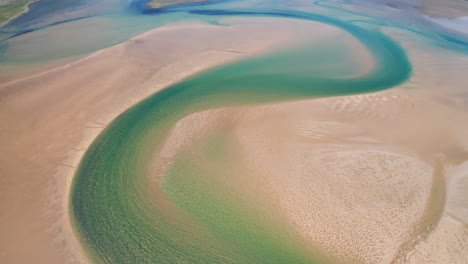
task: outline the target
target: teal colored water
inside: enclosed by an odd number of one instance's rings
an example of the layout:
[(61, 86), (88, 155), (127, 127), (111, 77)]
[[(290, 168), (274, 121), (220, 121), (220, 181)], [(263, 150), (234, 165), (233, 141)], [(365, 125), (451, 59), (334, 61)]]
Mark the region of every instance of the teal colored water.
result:
[[(402, 9), (395, 13), (389, 11), (379, 15), (375, 3), (365, 12), (360, 0), (345, 1), (237, 0), (214, 0), (201, 4), (190, 4), (155, 10), (145, 7), (146, 0), (43, 0), (32, 5), (30, 12), (0, 29), (0, 64), (16, 63), (20, 64), (86, 54), (121, 43), (150, 29), (181, 21), (198, 21), (219, 26), (230, 26), (224, 18), (235, 17), (274, 17), (315, 21), (337, 27), (350, 33), (362, 43), (374, 58), (375, 65), (372, 71), (364, 75), (356, 75), (355, 67), (358, 62), (349, 59), (349, 51), (339, 43), (329, 42), (283, 50), (216, 68), (175, 84), (132, 107), (113, 121), (99, 136), (85, 154), (75, 176), (70, 196), (71, 216), (76, 233), (90, 257), (97, 263), (330, 263), (333, 259), (311, 251), (271, 208), (268, 202), (256, 204), (249, 203), (249, 193), (237, 193), (224, 179), (234, 175), (229, 166), (236, 154), (229, 152), (231, 143), (228, 135), (220, 134), (210, 137), (197, 155), (186, 153), (177, 156), (162, 179), (156, 183), (149, 180), (154, 154), (158, 152), (171, 129), (178, 120), (194, 112), (223, 106), (267, 103), (318, 97), (371, 92), (390, 88), (405, 81), (411, 73), (411, 68), (404, 52), (397, 43), (379, 31), (385, 27), (392, 27), (419, 37), (430, 44), (458, 51), (467, 52), (467, 40), (441, 27), (434, 31), (434, 26), (416, 16), (415, 12)], [(218, 167), (202, 166), (203, 162), (215, 163)]]
[[(32, 5), (29, 13), (13, 21), (4, 27), (0, 28), (0, 65), (4, 63), (27, 63), (86, 54), (121, 43), (148, 30), (178, 21), (195, 20), (218, 25), (224, 25), (221, 19), (226, 16), (278, 16), (307, 19), (299, 10), (306, 10), (338, 18), (350, 24), (373, 27), (389, 27), (411, 32), (419, 38), (434, 45), (465, 53), (468, 51), (468, 43), (465, 36), (458, 34), (452, 30), (442, 28), (429, 22), (410, 8), (399, 10), (397, 14), (378, 9), (378, 3), (369, 4), (367, 10), (360, 0), (349, 1), (346, 5), (341, 5), (339, 1), (327, 0), (308, 1), (266, 0), (259, 2), (255, 0), (212, 0), (205, 3), (180, 5), (156, 10), (144, 6), (148, 0), (100, 0), (96, 1), (84, 0), (77, 1), (43, 0)], [(369, 12), (359, 12), (346, 9), (348, 5), (354, 8), (359, 7)], [(71, 38), (76, 41), (62, 41)], [(287, 10), (286, 14), (280, 10)]]
[(148, 177), (154, 156), (176, 121), (193, 112), (230, 105), (255, 104), (318, 97), (371, 92), (390, 88), (406, 80), (412, 71), (404, 52), (397, 43), (379, 32), (359, 27), (349, 23), (324, 16), (291, 10), (239, 9), (235, 10), (205, 9), (199, 8), (190, 12), (200, 16), (267, 16), (316, 21), (338, 27), (352, 34), (368, 49), (375, 61), (373, 71), (358, 77), (353, 77), (352, 62), (346, 60), (346, 54), (338, 44), (332, 43), (316, 46), (307, 46), (247, 59), (204, 72), (162, 90), (129, 109), (114, 120), (96, 139), (86, 153), (75, 175), (71, 195), (71, 213), (77, 233), (90, 256), (98, 263), (318, 263), (327, 262), (323, 257), (307, 251), (299, 239), (283, 229), (276, 228), (277, 221), (268, 221), (248, 204), (233, 199), (223, 191), (224, 185), (211, 182), (210, 173), (192, 163), (190, 157), (178, 157), (170, 171), (154, 190), (150, 191)]

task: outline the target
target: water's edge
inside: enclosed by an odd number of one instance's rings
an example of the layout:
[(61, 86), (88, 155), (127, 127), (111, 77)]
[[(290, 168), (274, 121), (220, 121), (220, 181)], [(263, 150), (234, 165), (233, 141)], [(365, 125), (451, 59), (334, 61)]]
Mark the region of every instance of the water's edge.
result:
[[(278, 17), (316, 21), (341, 28), (356, 37), (372, 54), (376, 63), (375, 68), (369, 73), (354, 79), (341, 78), (330, 73), (324, 74), (285, 72), (280, 62), (287, 58), (292, 61), (301, 59), (308, 54), (308, 50), (296, 50), (248, 59), (205, 72), (173, 85), (149, 97), (118, 116), (95, 140), (86, 152), (74, 177), (70, 198), (71, 214), (77, 233), (96, 262), (129, 263), (239, 263), (312, 263), (311, 257), (290, 245), (291, 241), (278, 242), (275, 234), (260, 241), (250, 240), (241, 246), (229, 238), (224, 241), (215, 236), (214, 238), (195, 222), (177, 222), (171, 216), (178, 208), (148, 201), (145, 189), (147, 172), (153, 152), (158, 150), (167, 134), (176, 121), (191, 113), (220, 106), (274, 102), (306, 98), (352, 94), (377, 91), (390, 88), (407, 80), (411, 73), (411, 67), (403, 50), (398, 44), (380, 32), (372, 31), (329, 17), (299, 11), (255, 10), (213, 10), (193, 9), (191, 13), (207, 16), (231, 16)], [(268, 65), (277, 65), (265, 73), (262, 69)], [(245, 236), (251, 236), (253, 231), (245, 228)], [(224, 230), (222, 234), (232, 234), (234, 230)]]

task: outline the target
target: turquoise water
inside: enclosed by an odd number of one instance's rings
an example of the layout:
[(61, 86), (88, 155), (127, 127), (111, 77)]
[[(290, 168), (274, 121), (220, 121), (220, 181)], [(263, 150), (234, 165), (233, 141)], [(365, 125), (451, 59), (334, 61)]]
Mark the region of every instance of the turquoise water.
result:
[[(446, 30), (423, 19), (411, 9), (403, 9), (396, 13), (385, 10), (362, 12), (347, 10), (346, 6), (363, 6), (360, 2), (352, 1), (342, 6), (339, 1), (326, 0), (308, 1), (266, 0), (262, 1), (250, 0), (213, 0), (206, 3), (181, 5), (155, 10), (145, 7), (146, 0), (99, 0), (95, 1), (85, 0), (76, 1), (48, 0), (43, 0), (32, 5), (29, 13), (0, 28), (0, 63), (14, 62), (19, 63), (27, 63), (85, 54), (121, 43), (150, 29), (179, 21), (190, 20), (196, 20), (220, 26), (220, 19), (226, 16), (253, 16), (257, 14), (301, 18), (301, 14), (291, 14), (302, 9), (340, 19), (350, 24), (379, 28), (390, 27), (410, 32), (435, 45), (461, 52), (468, 52), (468, 39), (453, 31)], [(75, 32), (78, 43), (65, 41), (70, 36), (63, 36), (62, 31)], [(282, 10), (286, 10), (288, 14), (281, 14)], [(377, 7), (374, 3), (368, 6)]]
[[(70, 196), (71, 217), (76, 233), (90, 257), (95, 263), (332, 263), (334, 258), (312, 251), (284, 222), (267, 201), (258, 204), (247, 201), (245, 197), (232, 191), (232, 187), (222, 179), (234, 174), (229, 168), (229, 163), (234, 154), (229, 152), (231, 141), (227, 134), (213, 135), (201, 149), (210, 149), (198, 155), (185, 153), (176, 158), (163, 178), (156, 183), (149, 181), (154, 154), (158, 152), (171, 129), (178, 120), (194, 112), (223, 106), (254, 104), (378, 91), (393, 87), (407, 80), (411, 73), (411, 67), (404, 51), (395, 41), (379, 31), (383, 27), (391, 27), (413, 32), (447, 48), (464, 51), (466, 40), (455, 38), (449, 34), (434, 34), (423, 28), (395, 23), (345, 9), (328, 1), (274, 1), (234, 0), (182, 5), (154, 11), (145, 7), (145, 0), (129, 1), (82, 1), (44, 0), (33, 5), (29, 14), (14, 21), (0, 30), (0, 63), (28, 63), (88, 53), (123, 42), (150, 29), (181, 21), (194, 20), (221, 26), (230, 26), (222, 19), (232, 17), (269, 17), (313, 21), (333, 26), (349, 33), (362, 43), (373, 57), (375, 64), (370, 72), (357, 76), (354, 70), (359, 62), (348, 60), (349, 51), (343, 44), (331, 42), (297, 47), (250, 58), (204, 72), (173, 85), (133, 106), (114, 120), (96, 139), (87, 151), (75, 175)], [(201, 165), (200, 159), (223, 165), (213, 170)], [(65, 18), (59, 13), (73, 10), (78, 11)]]
[[(406, 80), (412, 71), (404, 52), (398, 44), (380, 32), (358, 27), (343, 21), (316, 14), (290, 10), (275, 10), (259, 8), (239, 9), (225, 9), (201, 8), (194, 5), (194, 9), (187, 13), (204, 17), (276, 17), (316, 21), (337, 27), (352, 34), (369, 50), (376, 63), (372, 71), (359, 77), (351, 78), (353, 65), (345, 60), (346, 54), (338, 43), (326, 43), (320, 46), (304, 46), (247, 59), (204, 72), (169, 87), (155, 94), (129, 109), (114, 120), (98, 137), (86, 153), (75, 176), (71, 194), (71, 211), (77, 233), (94, 262), (111, 263), (325, 263), (333, 259), (309, 252), (298, 237), (282, 228), (281, 220), (272, 213), (271, 217), (266, 217), (249, 204), (232, 198), (225, 190), (227, 186), (214, 182), (217, 176), (197, 167), (190, 157), (180, 157), (174, 164), (168, 175), (152, 191), (148, 190), (148, 178), (153, 158), (176, 121), (189, 114), (201, 110), (231, 105), (252, 104), (377, 91), (390, 88)], [(323, 68), (324, 62), (335, 66)]]

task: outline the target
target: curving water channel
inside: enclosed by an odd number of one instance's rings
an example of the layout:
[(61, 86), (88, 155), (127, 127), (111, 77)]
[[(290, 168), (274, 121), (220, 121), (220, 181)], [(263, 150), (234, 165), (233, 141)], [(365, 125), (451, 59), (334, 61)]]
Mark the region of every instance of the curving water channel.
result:
[(315, 21), (337, 27), (351, 34), (361, 42), (373, 56), (376, 65), (371, 71), (361, 76), (350, 78), (349, 64), (344, 63), (333, 71), (316, 67), (328, 56), (341, 53), (331, 44), (329, 48), (310, 46), (272, 53), (258, 57), (250, 58), (204, 72), (166, 88), (132, 107), (115, 119), (96, 139), (84, 156), (74, 178), (71, 195), (71, 210), (77, 232), (92, 259), (98, 263), (309, 263), (327, 262), (327, 258), (306, 250), (300, 239), (281, 228), (281, 222), (274, 213), (268, 217), (261, 215), (248, 204), (236, 200), (223, 190), (223, 185), (197, 175), (196, 170), (186, 164), (178, 167), (174, 173), (188, 177), (181, 183), (190, 184), (181, 186), (162, 179), (156, 188), (156, 195), (147, 189), (153, 156), (160, 148), (175, 122), (194, 112), (223, 106), (275, 102), (298, 99), (370, 92), (390, 88), (406, 80), (412, 71), (404, 52), (397, 43), (378, 31), (368, 30), (343, 21), (320, 15), (292, 10), (275, 10), (260, 8), (238, 9), (205, 9), (193, 4), (193, 10), (187, 10), (188, 14), (207, 16), (222, 16), (277, 17)]
[[(93, 263), (333, 263), (333, 256), (326, 255), (304, 238), (287, 220), (277, 201), (269, 197), (261, 179), (251, 179), (252, 175), (236, 169), (236, 146), (229, 131), (213, 131), (193, 146), (178, 153), (168, 161), (159, 160), (163, 147), (178, 121), (196, 112), (229, 106), (252, 105), (321, 97), (367, 93), (391, 88), (404, 82), (410, 77), (412, 70), (405, 53), (396, 41), (382, 33), (388, 30), (400, 37), (407, 34), (430, 46), (440, 46), (454, 52), (467, 53), (467, 38), (445, 27), (432, 24), (412, 7), (381, 11), (379, 1), (362, 7), (360, 0), (341, 1), (327, 0), (308, 1), (274, 0), (212, 0), (202, 3), (177, 5), (157, 10), (148, 8), (145, 0), (42, 0), (31, 5), (31, 10), (0, 29), (0, 66), (28, 64), (73, 56), (82, 56), (123, 42), (148, 30), (174, 23), (195, 21), (214, 25), (222, 29), (246, 21), (275, 21), (296, 20), (335, 29), (358, 40), (372, 57), (374, 66), (366, 73), (359, 71), (369, 65), (358, 61), (353, 50), (336, 39), (324, 39), (244, 59), (206, 71), (174, 84), (136, 104), (116, 118), (95, 140), (85, 154), (73, 179), (70, 198), (70, 217), (76, 235)], [(442, 216), (445, 204), (445, 184), (441, 165), (437, 164), (431, 199), (421, 220), (413, 226), (408, 238), (401, 245), (392, 262), (403, 261), (421, 241), (426, 240)], [(418, 87), (422, 86), (419, 59), (411, 49), (411, 58), (415, 60), (415, 72), (410, 81)], [(312, 39), (316, 32), (309, 32)]]

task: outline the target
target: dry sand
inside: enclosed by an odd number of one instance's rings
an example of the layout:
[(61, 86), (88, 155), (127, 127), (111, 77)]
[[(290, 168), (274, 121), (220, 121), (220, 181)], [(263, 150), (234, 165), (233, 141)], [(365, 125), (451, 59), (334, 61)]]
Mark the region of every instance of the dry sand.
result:
[[(336, 256), (337, 263), (441, 263), (465, 263), (468, 258), (468, 164), (468, 114), (466, 102), (464, 69), (468, 68), (468, 57), (427, 45), (400, 31), (389, 30), (390, 34), (401, 42), (408, 51), (414, 67), (414, 74), (410, 81), (395, 89), (376, 93), (249, 107), (234, 107), (204, 111), (190, 115), (178, 122), (162, 153), (166, 161), (190, 147), (212, 131), (228, 128), (242, 154), (233, 163), (253, 178), (262, 177), (277, 191), (273, 199), (281, 205), (284, 216), (310, 246), (311, 250)], [(250, 177), (239, 175), (239, 181)], [(355, 47), (357, 55), (360, 47)]]
[[(460, 70), (468, 68), (468, 58), (426, 46), (397, 31), (391, 31), (392, 36), (398, 39), (408, 50), (416, 72), (409, 82), (394, 90), (376, 93), (251, 107), (218, 109), (193, 114), (180, 121), (167, 142), (162, 156), (168, 161), (183, 148), (188, 148), (207, 133), (220, 127), (228, 127), (237, 141), (242, 154), (237, 163), (243, 170), (268, 180), (276, 192), (274, 199), (281, 205), (282, 214), (310, 245), (311, 249), (333, 254), (343, 263), (396, 263), (409, 257), (408, 263), (463, 263), (467, 258), (466, 180), (467, 138), (467, 108), (464, 88), (466, 78)], [(198, 71), (287, 43), (299, 35), (318, 38), (332, 36), (338, 32), (315, 23), (273, 19), (244, 19), (265, 22), (258, 24), (243, 23), (229, 27), (217, 27), (199, 24), (169, 26), (154, 30), (118, 46), (107, 49), (73, 62), (67, 61), (19, 71), (3, 77), (0, 86), (1, 147), (0, 222), (0, 263), (64, 263), (87, 262), (68, 225), (67, 198), (70, 181), (81, 156), (94, 137), (117, 115), (143, 98), (168, 85)], [(350, 38), (349, 42), (356, 54), (366, 62), (363, 72), (373, 64), (360, 46)]]
[[(168, 159), (199, 141), (210, 132), (228, 128), (242, 154), (232, 163), (250, 175), (239, 175), (238, 180), (262, 178), (268, 179), (266, 189), (273, 185), (276, 191), (275, 200), (281, 205), (284, 215), (309, 244), (311, 250), (335, 256), (338, 263), (403, 263), (413, 256), (408, 263), (446, 263), (447, 258), (453, 263), (463, 263), (467, 256), (463, 249), (468, 245), (466, 225), (460, 221), (454, 221), (453, 212), (466, 220), (466, 163), (456, 173), (444, 173), (465, 156), (456, 141), (456, 130), (468, 131), (467, 123), (459, 123), (467, 116), (448, 108), (442, 104), (420, 99), (418, 94), (400, 89), (365, 95), (348, 96), (252, 107), (239, 107), (211, 110), (193, 114), (179, 121), (161, 154)], [(445, 183), (448, 179), (454, 182), (449, 189), (446, 210)], [(453, 121), (444, 120), (448, 116), (454, 116)]]
[[(13, 75), (4, 75), (0, 84), (0, 119), (2, 120), (0, 166), (1, 181), (0, 186), (0, 234), (0, 263), (87, 263), (70, 229), (67, 208), (68, 190), (73, 173), (82, 155), (94, 137), (117, 115), (143, 98), (172, 83), (204, 69), (282, 45), (301, 38), (297, 36), (317, 37), (332, 36), (340, 33), (333, 28), (316, 23), (276, 19), (234, 19), (230, 22), (243, 22), (232, 27), (218, 27), (194, 23), (169, 26), (153, 30), (122, 44), (74, 61), (57, 62), (18, 70)], [(309, 32), (314, 32), (315, 36), (310, 36)]]

